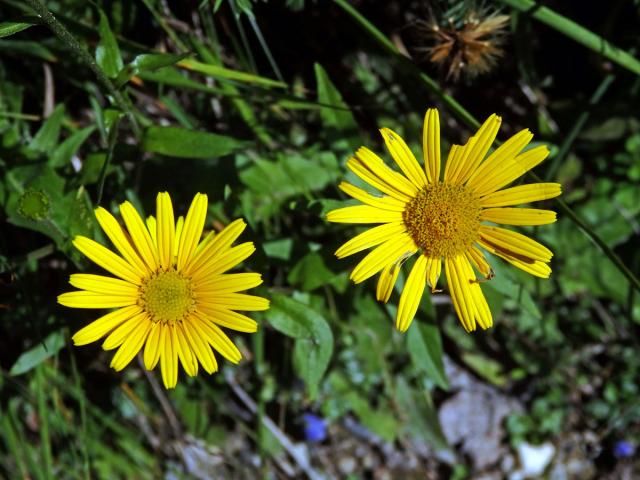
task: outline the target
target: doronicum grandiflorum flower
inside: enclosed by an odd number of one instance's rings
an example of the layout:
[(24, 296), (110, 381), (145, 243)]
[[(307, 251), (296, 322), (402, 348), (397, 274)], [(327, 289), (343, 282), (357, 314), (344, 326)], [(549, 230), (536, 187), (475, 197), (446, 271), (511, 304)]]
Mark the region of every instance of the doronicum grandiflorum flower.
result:
[(73, 335), (74, 345), (85, 345), (107, 336), (102, 346), (106, 350), (117, 349), (110, 366), (120, 372), (142, 348), (145, 367), (150, 371), (159, 363), (165, 388), (175, 388), (178, 376), (178, 360), (189, 377), (197, 375), (199, 363), (210, 374), (219, 369), (212, 348), (229, 361), (238, 363), (242, 354), (220, 327), (224, 327), (243, 332), (256, 332), (257, 322), (235, 311), (259, 311), (269, 308), (268, 299), (239, 292), (258, 286), (262, 281), (259, 273), (226, 273), (232, 268), (250, 256), (256, 249), (251, 241), (231, 246), (247, 226), (242, 219), (235, 220), (217, 234), (211, 232), (201, 241), (208, 203), (206, 194), (196, 194), (185, 218), (180, 217), (175, 221), (171, 198), (167, 192), (157, 194), (157, 216), (148, 217), (145, 223), (130, 202), (120, 204), (120, 213), (126, 226), (126, 231), (111, 213), (99, 206), (95, 212), (98, 222), (120, 255), (87, 237), (79, 236), (73, 240), (74, 246), (91, 260), (116, 277), (88, 274), (72, 274), (69, 283), (80, 290), (62, 294), (58, 298), (59, 304), (74, 308), (116, 308)]
[(473, 331), (478, 323), (484, 330), (493, 325), (492, 316), (473, 268), (485, 279), (493, 278), (493, 272), (480, 247), (537, 277), (549, 278), (552, 253), (548, 248), (522, 234), (492, 224), (527, 226), (548, 224), (557, 221), (553, 211), (512, 206), (552, 198), (561, 194), (561, 185), (556, 183), (536, 183), (504, 188), (546, 158), (549, 152), (545, 145), (523, 150), (534, 136), (526, 129), (513, 136), (485, 158), (496, 136), (501, 123), (499, 115), (491, 115), (465, 145), (453, 145), (441, 175), (439, 116), (436, 109), (428, 109), (424, 122), (423, 139), (424, 169), (418, 162), (402, 138), (388, 128), (381, 129), (381, 133), (392, 157), (402, 173), (389, 167), (371, 150), (361, 147), (347, 163), (348, 169), (384, 195), (378, 196), (346, 182), (340, 184), (341, 190), (364, 204), (340, 208), (329, 212), (326, 217), (331, 222), (380, 225), (369, 229), (351, 239), (335, 252), (339, 259), (375, 246), (354, 269), (349, 277), (357, 284), (380, 272), (376, 294), (378, 301), (387, 302), (393, 289), (402, 263), (417, 253), (417, 258), (406, 280), (397, 311), (396, 328), (403, 332), (408, 329), (415, 315), (426, 284), (435, 292), (443, 263), (449, 290), (454, 307), (465, 331)]

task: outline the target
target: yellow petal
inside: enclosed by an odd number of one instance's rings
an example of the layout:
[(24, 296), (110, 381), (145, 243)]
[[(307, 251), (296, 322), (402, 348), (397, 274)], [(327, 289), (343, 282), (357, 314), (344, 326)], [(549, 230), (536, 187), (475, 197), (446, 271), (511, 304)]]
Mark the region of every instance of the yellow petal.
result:
[(154, 369), (159, 360), (161, 351), (165, 341), (164, 337), (167, 333), (164, 324), (157, 322), (153, 322), (146, 342), (143, 356), (145, 368), (150, 371)]
[(179, 251), (179, 247), (184, 226), (185, 220), (184, 216), (179, 216), (176, 222), (175, 231), (175, 235), (173, 247), (173, 260), (177, 262), (177, 258)]
[(101, 317), (78, 331), (72, 338), (74, 345), (79, 346), (91, 343), (99, 339), (114, 329), (127, 320), (138, 314), (143, 310), (137, 305), (132, 305), (111, 312)]
[(246, 259), (255, 251), (255, 245), (251, 242), (246, 242), (227, 250), (221, 254), (213, 255), (209, 261), (193, 271), (192, 278), (197, 283), (214, 275), (220, 274), (234, 267)]
[(531, 226), (548, 224), (556, 222), (556, 212), (548, 210), (525, 208), (490, 208), (481, 211), (480, 218), (483, 221), (489, 221), (495, 223), (509, 225), (514, 225)]
[(424, 188), (427, 184), (427, 178), (424, 171), (403, 139), (393, 131), (387, 128), (382, 128), (380, 132), (391, 155), (396, 163), (411, 182), (419, 188)]
[(133, 284), (119, 279), (99, 275), (89, 274), (71, 274), (69, 283), (76, 288), (106, 295), (123, 296), (138, 297), (139, 286)]
[(399, 222), (388, 223), (371, 228), (355, 236), (340, 247), (334, 254), (339, 258), (343, 258), (363, 250), (380, 244), (398, 235), (402, 235), (406, 230), (404, 224)]
[(520, 256), (534, 260), (539, 260), (547, 263), (552, 258), (553, 254), (548, 248), (522, 234), (498, 227), (494, 227), (481, 225), (479, 231), (481, 239), (486, 243), (493, 246), (495, 250), (517, 257)]
[(141, 275), (130, 265), (120, 257), (102, 245), (86, 237), (78, 236), (73, 241), (73, 245), (93, 262), (115, 275), (134, 284), (139, 285), (141, 280)]
[[(165, 339), (164, 347), (161, 352), (160, 359), (161, 370), (163, 382), (166, 389), (174, 389), (177, 383), (178, 371), (178, 348), (173, 344), (177, 341), (175, 337), (175, 326), (167, 325)], [(159, 234), (157, 238), (161, 238)]]
[(198, 362), (196, 356), (192, 350), (185, 335), (182, 324), (178, 324), (175, 329), (175, 333), (177, 342), (174, 342), (174, 346), (178, 347), (178, 357), (187, 375), (192, 377), (198, 374)]
[(413, 254), (417, 249), (411, 237), (406, 234), (402, 234), (387, 241), (377, 247), (366, 255), (362, 261), (355, 267), (350, 276), (355, 283), (360, 283), (381, 271), (384, 267), (390, 263), (395, 263)]
[(477, 270), (486, 278), (492, 278), (494, 275), (493, 271), (490, 265), (487, 261), (483, 253), (475, 246), (471, 246), (465, 253), (466, 257)]
[(175, 236), (175, 220), (170, 196), (166, 191), (158, 193), (156, 202), (157, 206), (157, 228), (156, 233), (159, 257), (161, 267), (167, 270), (172, 266), (173, 260), (173, 255)]
[(102, 207), (95, 208), (95, 214), (98, 221), (103, 230), (116, 248), (130, 265), (131, 267), (135, 269), (140, 276), (145, 276), (149, 271), (147, 267), (140, 257), (123, 231), (121, 226), (112, 214)]
[(145, 224), (146, 224), (148, 231), (148, 232), (152, 240), (155, 249), (157, 252), (157, 240), (156, 236), (157, 228), (157, 224), (156, 220), (154, 216), (151, 215), (146, 218)]
[(387, 196), (381, 197), (373, 195), (358, 187), (346, 182), (341, 182), (339, 188), (348, 195), (370, 206), (387, 210), (403, 212), (405, 208), (406, 203), (393, 197)]
[(200, 331), (204, 334), (205, 338), (210, 345), (225, 358), (235, 364), (236, 364), (241, 360), (242, 356), (240, 352), (237, 348), (224, 332), (216, 325), (214, 323), (203, 317), (199, 317), (200, 322), (198, 324)]
[(442, 266), (442, 262), (441, 258), (429, 257), (426, 269), (428, 282), (431, 288), (431, 292), (434, 293), (437, 291), (437, 283), (439, 279), (441, 272)]
[(427, 258), (423, 255), (419, 255), (408, 277), (400, 298), (396, 320), (396, 328), (401, 332), (406, 332), (410, 325), (416, 313), (422, 297), (426, 283), (426, 276)]
[(356, 205), (341, 208), (328, 212), (326, 217), (328, 221), (336, 223), (356, 223), (361, 224), (399, 222), (403, 221), (402, 212), (396, 211), (385, 210), (367, 205)]
[(479, 242), (481, 245), (492, 253), (504, 259), (516, 267), (532, 275), (542, 278), (549, 278), (551, 273), (551, 269), (547, 263), (538, 260), (510, 255), (506, 252), (496, 250), (493, 246), (481, 241)]
[(244, 273), (222, 274), (204, 279), (194, 284), (193, 286), (197, 299), (203, 298), (210, 294), (215, 294), (237, 292), (254, 288), (262, 283), (262, 278), (260, 273), (246, 272)]
[(243, 332), (256, 332), (258, 326), (256, 321), (246, 316), (226, 308), (215, 306), (205, 306), (199, 305), (199, 310), (206, 314), (209, 319), (219, 325), (224, 327)]
[(193, 316), (184, 321), (183, 323), (185, 335), (198, 359), (207, 373), (211, 374), (218, 370), (217, 362), (213, 353), (205, 338), (204, 333), (203, 335), (194, 323), (201, 322)]
[(184, 268), (185, 275), (190, 275), (194, 272), (200, 269), (202, 265), (216, 257), (218, 253), (223, 251), (228, 248), (240, 235), (246, 227), (246, 223), (241, 219), (237, 219), (228, 225), (219, 233), (209, 240), (205, 238), (202, 243), (207, 242), (203, 248), (199, 249), (197, 253), (189, 260)]
[(149, 318), (146, 312), (140, 312), (140, 313), (130, 318), (115, 329), (104, 341), (102, 347), (105, 350), (111, 350), (121, 345), (131, 334), (136, 327), (141, 323), (149, 321)]
[(148, 230), (137, 211), (131, 203), (127, 201), (120, 205), (120, 212), (128, 231), (135, 246), (140, 255), (151, 271), (156, 271), (158, 267), (158, 255), (156, 246), (150, 235)]
[(523, 152), (512, 159), (505, 159), (497, 168), (484, 178), (481, 184), (479, 181), (475, 186), (475, 191), (478, 196), (483, 196), (493, 192), (505, 186), (521, 176), (537, 165), (548, 156), (549, 150), (546, 146), (542, 145)]
[(423, 131), (423, 151), (426, 173), (429, 183), (436, 184), (439, 180), (441, 164), (440, 141), (440, 126), (438, 110), (433, 108), (427, 110), (424, 120)]
[(535, 184), (527, 184), (509, 188), (492, 193), (485, 196), (480, 200), (480, 204), (483, 208), (509, 206), (549, 199), (559, 196), (562, 192), (560, 183), (537, 183)]
[[(484, 329), (490, 328), (493, 324), (492, 314), (479, 284), (475, 279), (470, 285), (470, 290), (473, 300), (474, 315), (477, 322), (483, 330)], [(475, 278), (468, 261), (465, 266), (468, 267), (467, 274), (471, 275)]]
[(74, 308), (112, 308), (123, 307), (136, 304), (137, 300), (137, 296), (118, 296), (107, 294), (108, 295), (87, 291), (76, 291), (64, 293), (58, 296), (58, 303), (67, 307)]
[(391, 263), (384, 267), (380, 274), (380, 276), (377, 284), (376, 295), (377, 300), (386, 303), (389, 299), (395, 285), (400, 269), (400, 263)]
[[(468, 273), (471, 268), (467, 258), (460, 256), (445, 258), (445, 271), (451, 297), (456, 312), (463, 326), (467, 332), (474, 331), (476, 327), (475, 320), (475, 307), (473, 306), (474, 298), (471, 289), (471, 282), (475, 282), (475, 275)], [(466, 266), (470, 267), (467, 270)]]
[(110, 366), (117, 371), (120, 371), (129, 364), (135, 355), (140, 351), (151, 328), (152, 322), (147, 319), (140, 322), (129, 336), (124, 341), (112, 359)]
[(370, 150), (364, 147), (358, 149), (355, 157), (350, 158), (347, 162), (347, 167), (354, 173), (367, 183), (384, 193), (402, 201), (409, 201), (418, 192), (418, 188), (400, 173), (393, 170), (385, 164), (383, 160)]
[(484, 158), (495, 139), (501, 123), (501, 118), (493, 113), (485, 122), (474, 136), (476, 142), (469, 142), (463, 147), (461, 167), (456, 181), (461, 184), (465, 183), (478, 167)]
[(177, 263), (178, 270), (182, 269), (193, 254), (202, 235), (207, 211), (208, 201), (207, 195), (198, 193), (194, 198), (187, 214), (183, 230), (180, 238)]
[(516, 156), (526, 147), (533, 137), (533, 135), (527, 128), (512, 136), (492, 153), (471, 175), (467, 183), (468, 186), (475, 191), (479, 191), (489, 180), (505, 168), (505, 166), (512, 164), (515, 160)]
[(219, 307), (233, 310), (252, 311), (258, 311), (267, 310), (269, 307), (269, 300), (265, 298), (257, 296), (238, 293), (226, 293), (222, 294), (210, 295), (200, 300), (198, 304), (207, 307)]

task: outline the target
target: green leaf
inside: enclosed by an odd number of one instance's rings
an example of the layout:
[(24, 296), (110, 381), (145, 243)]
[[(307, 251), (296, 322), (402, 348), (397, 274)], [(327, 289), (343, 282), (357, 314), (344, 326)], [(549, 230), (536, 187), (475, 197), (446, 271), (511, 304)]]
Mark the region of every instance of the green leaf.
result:
[(128, 82), (132, 77), (143, 73), (152, 71), (173, 65), (190, 55), (190, 53), (182, 54), (142, 54), (135, 57), (133, 61), (128, 64), (120, 70), (114, 82), (118, 88)]
[(216, 65), (204, 63), (191, 59), (186, 59), (179, 62), (178, 66), (182, 68), (216, 78), (228, 80), (232, 80), (244, 83), (268, 87), (287, 88), (287, 84), (282, 82), (263, 77), (249, 73), (235, 70)]
[(310, 398), (313, 399), (317, 396), (319, 383), (327, 369), (333, 350), (333, 335), (326, 319), (311, 307), (284, 295), (274, 295), (272, 299), (271, 307), (267, 314), (267, 319), (272, 326), (282, 333), (296, 339), (294, 347), (293, 358), (294, 366), (297, 372), (307, 385)]
[(115, 78), (123, 67), (123, 62), (116, 38), (111, 29), (107, 17), (101, 9), (100, 11), (99, 30), (100, 40), (96, 48), (96, 60), (98, 64), (104, 71), (108, 77)]
[(27, 351), (21, 354), (11, 368), (9, 374), (15, 376), (23, 374), (29, 371), (47, 359), (51, 357), (61, 350), (65, 345), (65, 340), (61, 329), (48, 335), (46, 339), (41, 343)]
[(328, 128), (334, 128), (342, 131), (357, 130), (357, 124), (349, 108), (343, 99), (340, 93), (332, 83), (323, 67), (317, 63), (314, 66), (318, 92), (318, 102), (322, 104), (321, 112), (321, 116), (324, 126)]
[(174, 127), (152, 126), (146, 130), (142, 142), (142, 148), (146, 151), (181, 158), (200, 158), (205, 159), (221, 157), (247, 147), (250, 143), (232, 137)]
[(316, 252), (311, 252), (301, 259), (291, 270), (286, 280), (291, 284), (298, 286), (305, 291), (309, 291), (324, 285), (328, 283), (338, 275), (338, 274), (327, 268), (321, 256)]
[(442, 344), (439, 329), (434, 325), (415, 322), (407, 333), (407, 347), (413, 363), (417, 370), (425, 372), (434, 383), (445, 390), (449, 388), (448, 381), (444, 370)]
[(17, 22), (2, 22), (0, 25), (0, 38), (7, 37), (24, 30), (32, 26), (32, 23)]
[(66, 107), (62, 103), (57, 105), (52, 113), (43, 124), (33, 139), (29, 147), (30, 150), (36, 151), (42, 153), (50, 153), (57, 145)]
[(57, 58), (51, 51), (39, 42), (31, 41), (15, 40), (11, 39), (9, 40), (2, 40), (0, 43), (0, 52), (6, 52), (15, 57), (22, 57), (25, 55), (30, 56), (44, 60), (48, 62), (56, 62)]
[(89, 126), (73, 133), (55, 149), (49, 160), (49, 165), (54, 168), (62, 167), (69, 164), (69, 163), (80, 147), (95, 130), (96, 126)]

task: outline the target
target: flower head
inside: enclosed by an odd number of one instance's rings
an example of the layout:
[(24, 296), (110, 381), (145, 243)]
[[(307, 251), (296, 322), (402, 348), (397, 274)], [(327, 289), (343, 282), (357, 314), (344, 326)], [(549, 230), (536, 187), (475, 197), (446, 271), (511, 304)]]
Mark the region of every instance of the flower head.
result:
[(103, 346), (105, 350), (118, 349), (111, 361), (111, 366), (118, 371), (122, 370), (142, 348), (145, 368), (152, 371), (159, 361), (165, 388), (174, 388), (177, 382), (179, 360), (188, 376), (196, 376), (200, 363), (207, 373), (214, 373), (219, 367), (211, 348), (233, 363), (240, 361), (241, 353), (220, 327), (246, 332), (256, 332), (257, 322), (234, 310), (254, 311), (268, 309), (269, 301), (261, 297), (237, 293), (262, 284), (260, 273), (225, 273), (254, 253), (256, 247), (250, 242), (232, 246), (246, 226), (243, 220), (237, 219), (217, 234), (210, 233), (201, 241), (208, 203), (206, 194), (196, 194), (185, 218), (175, 221), (170, 195), (165, 192), (157, 195), (157, 217), (149, 217), (145, 224), (131, 203), (125, 202), (119, 206), (127, 230), (105, 209), (99, 206), (95, 212), (98, 222), (120, 255), (86, 237), (78, 236), (73, 241), (74, 246), (95, 263), (116, 277), (88, 274), (72, 274), (69, 283), (80, 290), (62, 294), (58, 298), (59, 304), (74, 308), (116, 308), (79, 331), (73, 337), (74, 345), (85, 345), (106, 336)]
[(431, 46), (420, 49), (426, 51), (429, 61), (445, 69), (447, 78), (457, 81), (463, 72), (469, 79), (489, 72), (503, 54), (502, 46), (509, 15), (501, 15), (484, 8), (477, 8), (467, 9), (463, 7), (442, 16), (447, 20), (438, 22), (433, 14), (429, 22), (419, 22)]
[(504, 188), (545, 159), (549, 152), (545, 145), (523, 150), (534, 136), (527, 130), (520, 131), (487, 156), (501, 123), (501, 117), (491, 115), (465, 145), (453, 145), (441, 175), (439, 115), (436, 109), (429, 109), (425, 115), (423, 135), (424, 169), (418, 162), (402, 138), (386, 127), (380, 131), (390, 153), (401, 172), (389, 168), (379, 156), (362, 146), (346, 164), (356, 175), (383, 194), (379, 197), (346, 182), (339, 184), (343, 191), (364, 204), (337, 209), (328, 213), (327, 218), (331, 223), (382, 224), (363, 232), (342, 245), (335, 253), (340, 259), (375, 246), (352, 271), (351, 278), (357, 284), (379, 273), (376, 295), (379, 301), (387, 302), (394, 287), (401, 265), (414, 254), (418, 256), (409, 274), (400, 298), (395, 327), (404, 333), (413, 320), (426, 284), (434, 293), (444, 263), (446, 278), (454, 307), (465, 330), (474, 331), (478, 323), (484, 330), (492, 325), (492, 316), (473, 268), (485, 279), (492, 279), (493, 272), (481, 248), (506, 260), (516, 267), (541, 278), (549, 278), (552, 252), (544, 246), (522, 234), (487, 223), (520, 226), (542, 225), (555, 222), (556, 215), (554, 211), (526, 208), (512, 208), (516, 205), (557, 197), (562, 191), (558, 183), (537, 183)]

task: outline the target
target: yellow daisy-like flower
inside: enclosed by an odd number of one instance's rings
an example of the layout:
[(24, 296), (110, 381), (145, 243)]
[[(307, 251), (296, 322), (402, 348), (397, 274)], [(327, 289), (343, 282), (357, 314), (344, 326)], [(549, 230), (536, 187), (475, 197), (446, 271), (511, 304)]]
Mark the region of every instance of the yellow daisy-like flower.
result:
[(535, 183), (503, 188), (546, 159), (549, 152), (545, 145), (523, 151), (534, 136), (526, 129), (516, 134), (485, 158), (496, 137), (502, 119), (496, 115), (491, 115), (465, 145), (453, 145), (441, 176), (440, 141), (440, 123), (437, 109), (429, 109), (425, 116), (423, 134), (424, 170), (402, 138), (388, 128), (380, 129), (386, 145), (402, 174), (388, 167), (381, 158), (363, 146), (347, 162), (348, 169), (385, 195), (377, 196), (346, 182), (339, 184), (343, 191), (364, 204), (337, 209), (328, 213), (327, 220), (338, 223), (381, 224), (354, 237), (336, 251), (337, 258), (342, 258), (375, 246), (352, 271), (351, 278), (357, 284), (380, 272), (376, 294), (378, 301), (387, 302), (393, 289), (402, 263), (418, 251), (419, 255), (409, 274), (400, 298), (396, 321), (396, 328), (403, 332), (408, 329), (415, 315), (426, 284), (435, 292), (443, 263), (453, 305), (466, 331), (474, 331), (477, 323), (484, 329), (492, 327), (492, 317), (473, 267), (487, 280), (494, 275), (480, 247), (506, 260), (516, 267), (540, 278), (549, 278), (552, 252), (544, 246), (522, 234), (486, 223), (522, 226), (542, 225), (555, 222), (556, 215), (554, 211), (526, 208), (511, 208), (515, 205), (553, 198), (561, 194), (561, 185), (556, 183)]
[(111, 361), (111, 366), (118, 371), (122, 370), (144, 346), (144, 366), (150, 371), (160, 362), (163, 382), (166, 388), (175, 388), (178, 376), (178, 359), (188, 376), (197, 375), (199, 362), (207, 373), (217, 372), (218, 366), (211, 347), (231, 362), (238, 363), (242, 355), (220, 326), (243, 332), (254, 332), (258, 329), (255, 321), (235, 311), (260, 311), (270, 307), (267, 299), (238, 292), (255, 287), (263, 282), (259, 273), (225, 273), (251, 255), (256, 250), (252, 242), (231, 246), (247, 226), (242, 219), (235, 220), (216, 235), (212, 232), (201, 241), (208, 203), (206, 194), (196, 194), (185, 218), (179, 217), (176, 224), (170, 195), (164, 191), (157, 196), (157, 218), (149, 217), (145, 224), (131, 203), (120, 204), (120, 212), (126, 226), (126, 231), (106, 209), (98, 207), (95, 212), (98, 222), (120, 255), (87, 237), (79, 236), (74, 239), (73, 245), (95, 263), (119, 278), (90, 274), (72, 274), (69, 283), (80, 290), (62, 294), (57, 298), (60, 304), (74, 308), (117, 308), (77, 332), (73, 337), (74, 345), (85, 345), (107, 336), (102, 346), (106, 350), (118, 349)]

